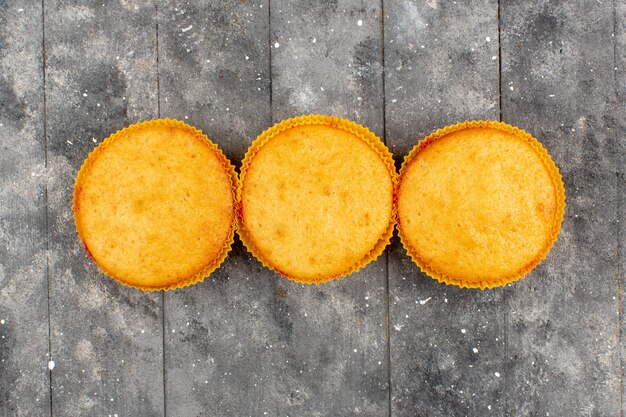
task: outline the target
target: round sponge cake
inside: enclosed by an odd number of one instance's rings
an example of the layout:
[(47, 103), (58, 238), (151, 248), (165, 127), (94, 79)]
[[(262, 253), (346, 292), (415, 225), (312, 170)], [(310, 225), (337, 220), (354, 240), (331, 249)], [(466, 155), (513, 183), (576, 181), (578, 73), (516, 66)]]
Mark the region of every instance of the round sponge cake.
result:
[(565, 202), (564, 187), (557, 168), (547, 152), (538, 141), (524, 131), (500, 122), (479, 121), (462, 123), (439, 130), (419, 143), (406, 158), (401, 171), (397, 198), (399, 234), (408, 253), (423, 271), (440, 281), (464, 287), (488, 288), (515, 281), (530, 271), (544, 259), (557, 237), (563, 217)]
[(381, 141), (373, 133), (359, 125), (337, 117), (311, 115), (298, 117), (281, 122), (260, 135), (250, 148), (244, 159), (240, 178), (239, 195), (239, 234), (246, 247), (265, 265), (286, 277), (299, 282), (317, 283), (344, 276), (359, 269), (380, 255), (388, 243), (393, 230), (394, 220), (393, 194), (396, 175), (391, 154)]
[(104, 272), (125, 285), (146, 290), (172, 289), (195, 283), (203, 279), (219, 266), (229, 251), (233, 238), (235, 224), (234, 191), (236, 175), (230, 163), (217, 147), (197, 129), (178, 121), (167, 119), (144, 122), (133, 125), (114, 134), (101, 143), (86, 159), (77, 176), (74, 193), (74, 217), (79, 236), (88, 254)]

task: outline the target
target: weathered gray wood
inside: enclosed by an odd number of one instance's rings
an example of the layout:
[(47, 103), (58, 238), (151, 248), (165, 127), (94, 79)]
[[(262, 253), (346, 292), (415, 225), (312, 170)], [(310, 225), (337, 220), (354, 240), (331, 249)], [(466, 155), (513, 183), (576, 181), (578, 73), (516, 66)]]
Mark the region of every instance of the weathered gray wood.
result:
[[(283, 375), (300, 387), (306, 399), (298, 408), (283, 408), (283, 413), (291, 415), (354, 415), (383, 416), (389, 413), (388, 382), (387, 309), (386, 285), (387, 261), (385, 254), (364, 269), (339, 281), (314, 287), (297, 285), (276, 277), (274, 283), (278, 288), (284, 288), (288, 295), (276, 303), (273, 313), (279, 317), (292, 310), (293, 322), (292, 344), (286, 346), (285, 357), (298, 366), (283, 368)], [(379, 135), (384, 134), (382, 53), (382, 19), (380, 3), (363, 0), (352, 0), (321, 2), (276, 0), (271, 2), (272, 90), (274, 121), (306, 113), (334, 114), (356, 121)], [(298, 375), (299, 362), (305, 362), (302, 375)]]
[[(385, 279), (384, 260), (345, 280), (316, 287), (304, 286), (287, 281), (264, 268), (237, 243), (223, 267), (202, 284), (166, 294), (166, 357), (167, 413), (173, 415), (369, 415), (386, 415), (388, 408), (385, 326)], [(162, 115), (183, 118), (203, 129), (238, 164), (250, 142), (271, 124), (269, 65), (271, 40), (274, 113), (274, 120), (305, 112), (332, 112), (350, 117), (382, 132), (380, 41), (380, 14), (365, 3), (350, 2), (311, 9), (305, 4), (271, 3), (247, 4), (211, 6), (208, 2), (195, 6), (165, 5), (160, 15), (160, 75)], [(353, 41), (345, 38), (351, 27), (362, 32)], [(271, 12), (271, 39), (268, 20)]]
[(616, 416), (620, 414), (620, 372), (618, 239), (619, 222), (623, 212), (618, 212), (618, 189), (624, 187), (623, 179), (616, 174), (623, 170), (624, 136), (623, 102), (617, 102), (616, 90), (622, 86), (616, 83), (613, 37), (614, 19), (612, 7), (605, 2), (570, 1), (562, 3), (540, 2), (503, 2), (501, 10), (502, 32), (502, 108), (504, 120), (527, 129), (545, 145), (560, 168), (565, 182), (568, 207), (559, 240), (544, 263), (525, 280), (507, 290), (507, 368), (502, 375), (506, 380), (509, 415), (573, 415)]
[(41, 4), (27, 1), (7, 1), (0, 7), (0, 242), (0, 358), (0, 416), (50, 415), (48, 359), (49, 347), (45, 210), (45, 148), (43, 132), (42, 12)]
[(133, 122), (157, 116), (156, 27), (156, 6), (151, 2), (119, 1), (73, 3), (51, 0), (45, 2), (47, 123), (49, 179), (48, 190), (51, 331), (52, 357), (56, 365), (52, 373), (52, 402), (54, 415), (95, 415), (146, 416), (163, 415), (161, 294), (145, 293), (124, 287), (100, 273), (86, 255), (77, 237), (72, 219), (71, 204), (74, 177), (83, 160), (98, 142), (111, 133)]
[(191, 2), (161, 1), (159, 8), (159, 40), (160, 104), (162, 117), (176, 118), (201, 128), (222, 150), (233, 163), (238, 165), (251, 141), (269, 124), (269, 105), (270, 95), (268, 36), (268, 5), (264, 0), (259, 3), (235, 2), (213, 2), (209, 1)]
[[(619, 341), (620, 347), (620, 368), (621, 372), (620, 381), (621, 413), (626, 415), (626, 396), (624, 392), (624, 366), (626, 362), (626, 289), (626, 278), (624, 274), (626, 267), (626, 257), (624, 251), (626, 247), (626, 196), (625, 187), (626, 181), (625, 176), (626, 156), (624, 138), (624, 132), (622, 131), (620, 144), (622, 148), (617, 160), (617, 179), (618, 207), (617, 211), (618, 221), (618, 284), (620, 307), (618, 311), (618, 317), (620, 321)], [(617, 120), (622, 127), (626, 126), (626, 111), (624, 107), (626, 100), (626, 91), (623, 87), (623, 82), (626, 78), (626, 2), (613, 2), (615, 19), (614, 25), (615, 35), (614, 43), (615, 49), (615, 64), (614, 69), (618, 106)]]
[[(76, 2), (45, 0), (48, 170), (45, 166), (42, 3), (11, 0), (0, 6), (0, 261), (0, 415), (50, 415), (50, 382), (54, 415), (233, 415), (387, 415), (389, 411), (386, 324), (386, 255), (360, 273), (340, 281), (316, 287), (296, 285), (267, 271), (237, 243), (225, 265), (204, 283), (165, 295), (165, 335), (162, 330), (161, 296), (127, 289), (102, 275), (86, 257), (75, 235), (70, 208), (74, 174), (97, 140), (134, 121), (158, 116), (158, 83), (162, 115), (183, 119), (203, 129), (237, 165), (250, 142), (273, 121), (307, 112), (335, 113), (355, 120), (385, 136), (398, 161), (431, 130), (467, 118), (498, 118), (497, 1), (384, 1), (386, 89), (383, 97), (380, 6), (365, 1), (269, 2), (159, 2), (159, 81), (157, 71), (157, 3), (136, 1)], [(545, 144), (563, 171), (569, 204), (561, 237), (545, 263), (524, 280), (505, 289), (481, 292), (440, 285), (421, 274), (395, 240), (389, 252), (391, 405), (392, 415), (618, 415), (626, 409), (626, 396), (620, 394), (620, 369), (626, 356), (624, 229), (624, 6), (623, 2), (501, 2), (503, 120), (526, 128)], [(49, 240), (52, 359), (48, 354), (47, 233)], [(165, 384), (161, 344), (165, 343)]]
[(301, 114), (310, 113), (331, 114), (348, 118), (364, 125), (379, 136), (384, 134), (383, 129), (382, 22), (380, 3), (354, 0), (334, 0), (321, 3), (302, 0), (294, 2), (278, 0), (272, 2), (271, 25), (273, 116), (275, 122)]
[(386, 415), (387, 407), (385, 344), (380, 335), (384, 330), (384, 313), (373, 314), (371, 310), (383, 310), (385, 293), (371, 278), (355, 276), (357, 291), (339, 282), (317, 287), (294, 284), (270, 273), (246, 253), (238, 243), (224, 266), (205, 282), (167, 295), (166, 307), (168, 340), (166, 348), (167, 410), (168, 414), (184, 416), (209, 415), (272, 415), (307, 416)]
[[(273, 410), (275, 399), (270, 393), (277, 384), (270, 363), (278, 347), (277, 337), (286, 330), (278, 328), (268, 300), (274, 297), (268, 274), (256, 276), (261, 269), (238, 243), (223, 266), (203, 283), (165, 294), (165, 352), (166, 412), (170, 416), (227, 415), (260, 415), (262, 411)], [(159, 63), (161, 116), (183, 120), (201, 129), (238, 165), (251, 141), (270, 124), (270, 105), (268, 4), (200, 1), (192, 3), (162, 2), (159, 8)]]
[[(502, 397), (505, 387), (503, 378), (496, 376), (504, 374), (504, 306), (502, 289), (484, 291), (463, 289), (438, 283), (418, 270), (396, 239), (389, 252), (391, 383), (392, 416), (506, 415)], [(440, 1), (415, 2), (409, 1), (385, 2), (386, 135), (388, 144), (398, 159), (402, 159), (418, 141), (435, 129), (467, 119), (497, 119), (499, 110), (497, 1), (493, 0), (448, 2)]]

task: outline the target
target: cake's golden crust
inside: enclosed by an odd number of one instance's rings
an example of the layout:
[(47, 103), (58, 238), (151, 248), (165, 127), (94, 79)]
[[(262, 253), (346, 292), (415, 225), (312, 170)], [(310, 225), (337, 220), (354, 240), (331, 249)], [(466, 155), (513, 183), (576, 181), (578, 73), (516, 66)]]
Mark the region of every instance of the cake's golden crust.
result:
[(88, 254), (103, 271), (124, 285), (143, 290), (169, 290), (197, 283), (205, 278), (223, 262), (232, 244), (235, 226), (235, 189), (237, 177), (231, 164), (214, 143), (198, 130), (182, 122), (168, 119), (158, 119), (135, 124), (113, 134), (92, 151), (78, 172), (74, 189), (73, 210), (77, 232)]
[(395, 218), (393, 199), (396, 176), (392, 156), (381, 140), (364, 127), (343, 119), (331, 116), (309, 115), (285, 120), (264, 132), (254, 141), (243, 160), (237, 197), (238, 205), (238, 231), (245, 246), (267, 267), (294, 281), (305, 283), (318, 283), (345, 276), (363, 267), (382, 253), (392, 235)]
[(401, 169), (397, 195), (399, 235), (408, 253), (419, 267), (430, 276), (442, 282), (459, 286), (484, 289), (504, 285), (523, 277), (543, 260), (557, 239), (565, 209), (565, 195), (563, 183), (558, 169), (543, 146), (534, 138), (524, 131), (504, 123), (492, 121), (474, 121), (461, 123), (441, 129), (419, 142), (406, 158)]

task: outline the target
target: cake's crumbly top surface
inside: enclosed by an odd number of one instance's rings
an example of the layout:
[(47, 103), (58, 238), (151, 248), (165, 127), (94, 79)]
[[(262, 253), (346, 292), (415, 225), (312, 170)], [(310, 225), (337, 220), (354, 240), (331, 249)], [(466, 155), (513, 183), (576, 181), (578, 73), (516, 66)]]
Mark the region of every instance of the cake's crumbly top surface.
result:
[(241, 184), (241, 219), (243, 226), (244, 240), (269, 267), (292, 279), (305, 282), (317, 282), (345, 275), (363, 262), (392, 225), (391, 219), (393, 207), (393, 176), (391, 155), (386, 162), (377, 149), (351, 132), (337, 127), (322, 125), (294, 126), (279, 133), (264, 144), (250, 160)]
[(113, 140), (107, 140), (87, 158), (76, 183), (74, 207), (77, 228), (88, 252), (104, 271), (125, 284), (145, 289), (166, 289), (191, 280), (197, 281), (204, 272), (210, 272), (211, 266), (225, 256), (232, 238), (234, 214), (233, 181), (226, 158), (197, 130), (178, 121), (178, 124), (148, 123), (126, 129), (115, 135)]
[(446, 134), (428, 144), (407, 160), (401, 174), (398, 196), (398, 220), (401, 237), (409, 253), (423, 269), (450, 283), (481, 287), (513, 280), (531, 270), (545, 255), (555, 239), (560, 226), (559, 205), (564, 203), (564, 196), (558, 187), (558, 171), (546, 153), (544, 158), (527, 133), (523, 138), (514, 132), (491, 127), (476, 127), (463, 129)]

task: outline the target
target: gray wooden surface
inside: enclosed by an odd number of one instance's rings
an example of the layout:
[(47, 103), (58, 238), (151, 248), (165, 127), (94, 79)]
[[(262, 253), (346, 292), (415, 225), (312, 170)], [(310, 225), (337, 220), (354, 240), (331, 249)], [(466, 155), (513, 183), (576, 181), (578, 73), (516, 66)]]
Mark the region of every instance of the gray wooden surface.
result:
[[(489, 416), (624, 416), (622, 365), (626, 358), (624, 272), (624, 4), (620, 1), (423, 0), (223, 1), (116, 0), (103, 2), (0, 0), (0, 416)], [(75, 173), (91, 149), (107, 135), (131, 123), (160, 116), (178, 118), (201, 128), (238, 167), (247, 147), (260, 132), (281, 119), (308, 112), (335, 114), (358, 121), (382, 137), (399, 162), (417, 141), (436, 128), (465, 119), (500, 119), (526, 129), (548, 147), (565, 180), (568, 206), (560, 238), (546, 260), (524, 280), (506, 287), (482, 292), (441, 285), (418, 271), (395, 238), (380, 259), (346, 279), (316, 287), (290, 283), (265, 269), (237, 241), (227, 262), (203, 283), (174, 292), (145, 294), (119, 285), (98, 272), (78, 243), (71, 217), (71, 195)]]

